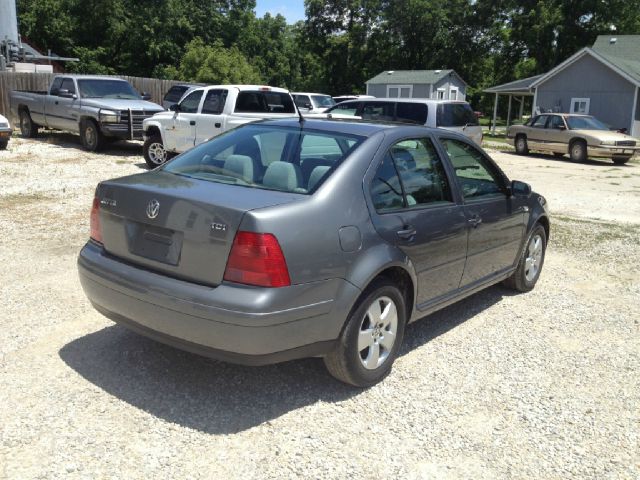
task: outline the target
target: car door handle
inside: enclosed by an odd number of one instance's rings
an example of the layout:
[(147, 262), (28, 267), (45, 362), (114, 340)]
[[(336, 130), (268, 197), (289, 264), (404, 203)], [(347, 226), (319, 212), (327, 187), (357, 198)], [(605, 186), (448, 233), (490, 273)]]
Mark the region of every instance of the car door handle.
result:
[(191, 127), (192, 126), (196, 125), (196, 121), (195, 120), (191, 120), (190, 123)]
[(482, 219), (480, 216), (476, 215), (473, 217), (468, 219), (468, 223), (473, 227), (475, 228), (482, 223)]
[(402, 239), (410, 239), (416, 235), (417, 231), (414, 227), (410, 226), (404, 226), (402, 230), (397, 231), (397, 236)]
[(213, 125), (217, 128), (220, 128), (221, 127), (221, 123), (218, 122)]

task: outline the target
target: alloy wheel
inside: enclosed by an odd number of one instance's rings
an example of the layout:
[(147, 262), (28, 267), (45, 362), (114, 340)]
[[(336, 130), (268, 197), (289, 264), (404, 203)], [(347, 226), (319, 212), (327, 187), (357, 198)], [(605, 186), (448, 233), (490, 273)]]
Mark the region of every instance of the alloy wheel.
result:
[(359, 357), (362, 364), (366, 369), (371, 370), (378, 368), (387, 360), (394, 346), (397, 334), (398, 318), (398, 313), (396, 305), (390, 297), (382, 296), (373, 301), (367, 310), (361, 322), (358, 338), (358, 347)]
[(149, 145), (148, 150), (148, 156), (152, 163), (156, 165), (160, 165), (166, 162), (167, 158), (167, 153), (162, 143), (154, 142)]
[(543, 251), (543, 241), (541, 235), (534, 235), (529, 242), (527, 249), (527, 255), (525, 261), (525, 267), (524, 271), (526, 280), (529, 282), (533, 281), (537, 276), (542, 263)]

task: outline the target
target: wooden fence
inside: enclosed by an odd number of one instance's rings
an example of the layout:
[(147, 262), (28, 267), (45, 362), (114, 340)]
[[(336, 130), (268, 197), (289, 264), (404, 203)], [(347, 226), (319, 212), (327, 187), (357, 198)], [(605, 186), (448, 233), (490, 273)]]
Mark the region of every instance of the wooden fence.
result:
[[(43, 73), (26, 73), (0, 72), (0, 114), (10, 117), (10, 108), (9, 95), (12, 90), (40, 90), (44, 91), (48, 89), (52, 79), (57, 74)], [(151, 96), (151, 101), (160, 104), (165, 94), (170, 87), (178, 83), (184, 83), (178, 81), (126, 76), (117, 76), (128, 81), (140, 92), (148, 92)]]

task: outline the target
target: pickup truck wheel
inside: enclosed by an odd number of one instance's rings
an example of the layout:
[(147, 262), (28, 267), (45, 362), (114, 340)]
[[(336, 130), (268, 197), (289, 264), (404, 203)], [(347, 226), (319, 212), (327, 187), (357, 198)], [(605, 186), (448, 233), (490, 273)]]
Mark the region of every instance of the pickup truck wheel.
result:
[(350, 315), (334, 350), (323, 359), (330, 374), (340, 381), (359, 387), (368, 387), (380, 382), (390, 371), (401, 346), (406, 322), (404, 297), (398, 288), (389, 280), (380, 280), (372, 284), (365, 293)]
[(623, 165), (627, 163), (630, 159), (632, 157), (626, 156), (613, 156), (612, 159), (613, 163), (617, 165)]
[(8, 141), (1, 141), (0, 144), (0, 150), (4, 150), (6, 149), (8, 145)]
[(517, 154), (521, 155), (525, 155), (529, 153), (529, 150), (526, 136), (522, 135), (518, 135), (516, 138), (515, 143), (515, 150)]
[(154, 134), (144, 142), (143, 151), (145, 160), (149, 168), (155, 168), (165, 163), (168, 159), (168, 153), (165, 149), (160, 134)]
[(586, 143), (582, 140), (576, 140), (571, 144), (570, 149), (570, 156), (571, 160), (578, 162), (583, 162), (587, 160), (587, 148)]
[(81, 138), (83, 145), (88, 151), (92, 151), (94, 152), (100, 150), (104, 143), (104, 138), (97, 125), (93, 120), (84, 120), (81, 125), (80, 132)]
[(29, 111), (24, 109), (19, 112), (20, 127), (21, 133), (23, 137), (29, 138), (33, 138), (37, 136), (38, 132), (38, 128), (36, 124), (32, 120)]
[(517, 267), (513, 275), (504, 281), (505, 286), (523, 292), (527, 292), (533, 289), (540, 275), (544, 263), (546, 248), (546, 233), (544, 228), (540, 223), (536, 224), (528, 238)]

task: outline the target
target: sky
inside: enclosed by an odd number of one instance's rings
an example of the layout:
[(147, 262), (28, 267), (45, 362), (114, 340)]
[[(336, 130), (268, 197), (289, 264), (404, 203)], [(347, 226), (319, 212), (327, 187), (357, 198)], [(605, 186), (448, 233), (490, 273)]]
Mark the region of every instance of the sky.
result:
[(303, 20), (305, 18), (304, 5), (304, 0), (256, 0), (256, 15), (259, 17), (263, 17), (265, 13), (269, 12), (273, 15), (280, 14), (284, 16), (289, 24), (292, 24), (299, 20)]

